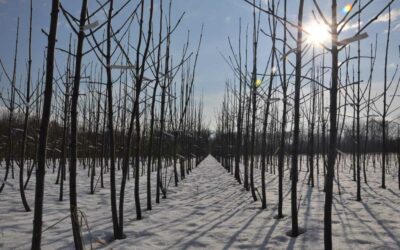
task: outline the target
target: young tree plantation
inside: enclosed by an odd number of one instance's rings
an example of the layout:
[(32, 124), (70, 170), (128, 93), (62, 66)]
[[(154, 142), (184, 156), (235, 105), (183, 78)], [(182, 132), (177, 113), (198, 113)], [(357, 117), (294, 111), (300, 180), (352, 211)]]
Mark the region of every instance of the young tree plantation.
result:
[(0, 249), (352, 249), (400, 249), (400, 0), (42, 0), (0, 0), (0, 26), (2, 41), (0, 52)]

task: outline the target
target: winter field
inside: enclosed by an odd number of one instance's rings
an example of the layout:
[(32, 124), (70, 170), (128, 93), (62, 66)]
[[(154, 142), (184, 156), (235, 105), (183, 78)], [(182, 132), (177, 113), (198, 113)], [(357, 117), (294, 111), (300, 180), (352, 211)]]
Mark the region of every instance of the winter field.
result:
[[(285, 233), (291, 229), (290, 210), (290, 191), (289, 172), (285, 170), (284, 185), (284, 220), (275, 220), (277, 199), (277, 175), (267, 173), (267, 210), (261, 210), (260, 202), (253, 202), (251, 195), (211, 156), (209, 156), (175, 188), (171, 182), (166, 199), (162, 199), (160, 204), (153, 203), (153, 211), (146, 211), (145, 202), (146, 178), (140, 178), (143, 219), (137, 222), (133, 196), (133, 179), (128, 180), (125, 208), (125, 229), (126, 239), (112, 241), (112, 226), (108, 182), (109, 174), (105, 175), (105, 188), (101, 189), (98, 185), (94, 195), (89, 194), (89, 183), (86, 170), (80, 168), (78, 174), (78, 207), (86, 215), (87, 223), (83, 223), (83, 236), (87, 249), (155, 249), (323, 249), (323, 214), (324, 198), (322, 173), (316, 177), (315, 187), (311, 188), (307, 183), (308, 177), (305, 167), (300, 172), (298, 185), (299, 209), (299, 224), (307, 232), (295, 238), (290, 238)], [(337, 194), (337, 184), (334, 185), (333, 226), (334, 249), (400, 249), (400, 194), (396, 186), (396, 181), (388, 175), (388, 185), (386, 190), (379, 188), (379, 174), (369, 170), (368, 175), (368, 185), (362, 184), (362, 203), (355, 200), (355, 184), (349, 171), (345, 170), (340, 175), (341, 195)], [(55, 183), (56, 175), (49, 169), (46, 174), (45, 196), (44, 203), (42, 249), (74, 249), (69, 213), (68, 186), (67, 180), (63, 202), (58, 202), (58, 187)], [(10, 179), (9, 183), (0, 197), (0, 249), (30, 249), (31, 240), (33, 213), (24, 211), (20, 201), (16, 175), (14, 180)], [(29, 204), (34, 204), (34, 177), (27, 192)], [(256, 187), (259, 186), (259, 169), (255, 169)], [(118, 183), (121, 175), (119, 170), (117, 177)]]

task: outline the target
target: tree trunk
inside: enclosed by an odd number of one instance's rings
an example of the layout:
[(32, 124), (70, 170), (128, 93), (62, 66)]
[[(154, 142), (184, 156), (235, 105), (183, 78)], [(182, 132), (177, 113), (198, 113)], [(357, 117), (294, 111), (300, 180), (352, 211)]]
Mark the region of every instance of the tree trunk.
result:
[(38, 156), (36, 175), (35, 196), (35, 203), (33, 227), (32, 238), (32, 250), (37, 250), (41, 248), (42, 223), (43, 203), (45, 172), (46, 151), (48, 127), (51, 113), (52, 85), (53, 87), (53, 72), (54, 54), (58, 21), (58, 14), (59, 0), (53, 0), (52, 5), (50, 25), (47, 50), (46, 69), (46, 78), (44, 95), (42, 116), (39, 135)]
[(331, 26), (332, 46), (331, 50), (332, 60), (332, 74), (330, 94), (330, 130), (329, 147), (326, 178), (325, 191), (324, 223), (324, 241), (325, 249), (332, 249), (332, 210), (333, 188), (334, 171), (336, 158), (337, 142), (337, 101), (338, 79), (338, 50), (337, 43), (338, 35), (337, 26), (338, 28), (337, 19), (337, 0), (332, 0), (332, 17)]
[[(69, 189), (71, 221), (73, 234), (74, 238), (75, 248), (78, 249), (83, 249), (83, 244), (81, 236), (78, 213), (77, 199), (76, 186), (76, 174), (78, 154), (77, 153), (77, 146), (78, 138), (77, 140), (78, 128), (78, 103), (79, 93), (81, 74), (81, 69), (83, 54), (83, 44), (85, 36), (83, 29), (81, 28), (78, 34), (77, 46), (76, 55), (74, 80), (73, 87), (73, 91), (71, 101), (71, 145), (70, 162)], [(86, 20), (87, 0), (83, 0), (81, 9), (80, 18), (80, 27), (84, 27)]]
[[(302, 34), (303, 32), (301, 28), (298, 28), (297, 40), (296, 61), (295, 89), (294, 108), (294, 123), (293, 134), (292, 157), (292, 161), (291, 178), (292, 182), (291, 195), (291, 204), (292, 226), (292, 230), (288, 233), (292, 237), (297, 237), (301, 233), (298, 226), (297, 195), (298, 168), (298, 152), (299, 148), (300, 122), (300, 100), (301, 78), (302, 56)], [(298, 27), (302, 27), (303, 15), (304, 0), (301, 0), (299, 5), (298, 22)]]

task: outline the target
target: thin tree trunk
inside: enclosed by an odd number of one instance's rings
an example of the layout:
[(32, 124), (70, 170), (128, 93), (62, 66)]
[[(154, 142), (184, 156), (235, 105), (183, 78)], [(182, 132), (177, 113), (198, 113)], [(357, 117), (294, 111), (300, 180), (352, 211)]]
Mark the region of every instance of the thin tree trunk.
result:
[(338, 80), (338, 50), (337, 41), (338, 37), (337, 10), (337, 0), (332, 0), (331, 34), (332, 40), (332, 46), (331, 50), (332, 60), (332, 74), (330, 94), (330, 132), (329, 147), (326, 178), (325, 191), (324, 221), (324, 245), (326, 250), (332, 249), (332, 210), (333, 188), (334, 170), (335, 170), (337, 139), (337, 102)]
[(23, 187), (24, 183), (23, 179), (24, 173), (24, 166), (26, 154), (27, 138), (29, 122), (30, 102), (31, 92), (30, 94), (31, 81), (31, 77), (32, 55), (32, 45), (31, 47), (32, 41), (32, 15), (33, 9), (32, 0), (30, 0), (30, 23), (29, 27), (28, 50), (28, 66), (27, 87), (25, 95), (26, 99), (25, 102), (25, 113), (23, 129), (22, 148), (21, 150), (22, 152), (20, 164), (19, 183), (20, 193), (21, 197), (24, 207), (27, 212), (31, 211), (25, 196), (24, 188)]
[(52, 5), (50, 25), (47, 50), (46, 71), (46, 78), (44, 96), (42, 118), (39, 134), (38, 157), (36, 174), (35, 197), (34, 219), (33, 223), (32, 242), (31, 250), (39, 250), (41, 247), (42, 225), (43, 201), (44, 188), (45, 172), (46, 150), (48, 126), (50, 120), (53, 79), (54, 53), (55, 48), (58, 19), (58, 14), (59, 0), (53, 0)]
[[(282, 211), (283, 203), (283, 177), (284, 167), (285, 145), (286, 128), (287, 118), (287, 101), (288, 103), (287, 94), (287, 86), (288, 88), (286, 73), (287, 59), (285, 56), (283, 59), (283, 78), (282, 80), (283, 104), (281, 129), (280, 142), (280, 146), (278, 160), (278, 213), (275, 219), (282, 219), (284, 216)], [(284, 31), (283, 50), (283, 54), (286, 55), (286, 51), (287, 47), (286, 43), (287, 39), (287, 32), (286, 28), (287, 24), (286, 22), (287, 14), (287, 0), (284, 0)]]
[(294, 121), (293, 136), (292, 157), (292, 161), (291, 178), (292, 182), (291, 193), (291, 204), (292, 226), (292, 230), (288, 234), (292, 237), (297, 237), (301, 233), (298, 226), (297, 196), (298, 167), (299, 136), (300, 134), (300, 100), (301, 78), (302, 56), (302, 45), (303, 33), (302, 29), (303, 15), (304, 0), (300, 0), (299, 10), (298, 17), (298, 29), (297, 40), (296, 61), (295, 86), (294, 109)]
[[(77, 150), (77, 146), (78, 140), (77, 136), (78, 132), (78, 104), (79, 92), (81, 76), (81, 69), (83, 54), (83, 45), (85, 34), (82, 28), (81, 28), (78, 34), (77, 48), (75, 56), (75, 70), (73, 87), (73, 91), (71, 101), (71, 147), (70, 160), (69, 189), (71, 221), (75, 247), (77, 249), (83, 249), (83, 245), (80, 228), (79, 222), (77, 201), (76, 184), (76, 173), (78, 157)], [(87, 0), (83, 0), (81, 9), (80, 18), (80, 27), (84, 27), (86, 22)]]
[(387, 129), (386, 118), (388, 109), (387, 104), (387, 76), (388, 58), (388, 54), (390, 41), (391, 27), (391, 7), (389, 4), (389, 14), (388, 27), (386, 45), (385, 57), (384, 70), (384, 82), (383, 105), (382, 126), (382, 173), (381, 188), (386, 189), (385, 177), (386, 171), (387, 144), (386, 142), (387, 136)]

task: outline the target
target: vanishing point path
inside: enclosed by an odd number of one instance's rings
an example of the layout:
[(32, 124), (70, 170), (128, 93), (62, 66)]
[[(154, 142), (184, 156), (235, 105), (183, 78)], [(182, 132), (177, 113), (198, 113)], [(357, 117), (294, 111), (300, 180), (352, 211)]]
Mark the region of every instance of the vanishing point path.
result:
[[(208, 156), (205, 160), (188, 175), (186, 180), (179, 183), (179, 187), (169, 189), (168, 198), (161, 201), (160, 205), (154, 204), (154, 208), (140, 221), (132, 220), (126, 222), (126, 233), (130, 237), (121, 241), (115, 241), (107, 245), (105, 249), (135, 248), (140, 249), (260, 249), (293, 248), (294, 244), (305, 247), (305, 236), (292, 239), (284, 233), (290, 229), (290, 221), (287, 217), (280, 221), (273, 219), (276, 212), (276, 198), (269, 193), (276, 191), (276, 177), (271, 174), (267, 180), (269, 190), (267, 199), (271, 199), (266, 210), (262, 212), (260, 202), (253, 202), (250, 192), (246, 192), (237, 182), (212, 156)], [(290, 195), (285, 191), (287, 201), (290, 205)], [(321, 230), (318, 234), (322, 234), (322, 225), (316, 230)], [(321, 238), (313, 232), (313, 237)], [(287, 207), (287, 214), (291, 207)]]

